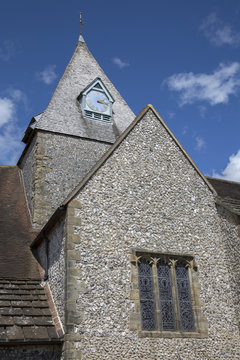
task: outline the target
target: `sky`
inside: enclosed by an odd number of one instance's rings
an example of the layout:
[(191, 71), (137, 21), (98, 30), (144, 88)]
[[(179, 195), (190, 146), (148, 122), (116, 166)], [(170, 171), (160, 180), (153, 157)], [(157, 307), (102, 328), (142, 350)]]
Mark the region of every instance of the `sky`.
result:
[(33, 116), (45, 110), (58, 83), (74, 51), (79, 35), (79, 12), (82, 11), (84, 24), (83, 35), (89, 49), (107, 75), (136, 115), (148, 104), (152, 104), (201, 171), (206, 175), (240, 182), (240, 11), (240, 2), (236, 0), (167, 0), (137, 0), (106, 1), (93, 0), (89, 1), (73, 0), (9, 0), (0, 2), (0, 165), (15, 165), (24, 147), (21, 142), (25, 129)]

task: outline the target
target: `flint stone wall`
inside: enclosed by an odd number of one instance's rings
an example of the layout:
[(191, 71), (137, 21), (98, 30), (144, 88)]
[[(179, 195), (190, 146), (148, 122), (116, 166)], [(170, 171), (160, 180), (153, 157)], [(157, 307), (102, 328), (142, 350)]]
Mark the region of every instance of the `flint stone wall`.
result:
[(105, 143), (78, 138), (69, 136), (43, 132), (38, 132), (36, 136), (35, 146), (31, 146), (25, 156), (21, 166), (23, 173), (28, 202), (31, 209), (33, 226), (38, 227), (42, 227), (46, 222), (57, 207), (64, 201), (67, 196), (95, 164), (107, 149), (111, 146)]
[[(239, 259), (239, 242), (237, 227), (231, 214), (222, 209), (218, 211), (215, 204), (213, 194), (175, 142), (150, 109), (143, 118), (80, 192), (75, 201), (82, 205), (71, 210), (73, 220), (68, 223), (68, 230), (75, 234), (66, 241), (72, 246), (71, 257), (75, 259), (75, 276), (68, 278), (79, 291), (75, 314), (79, 321), (68, 328), (69, 339), (79, 336), (74, 341), (67, 343), (73, 359), (75, 351), (83, 359), (142, 359), (191, 360), (240, 359), (239, 330), (239, 296), (237, 292), (238, 284), (235, 276), (239, 271), (239, 262), (231, 263), (230, 249), (235, 251), (235, 257)], [(198, 266), (198, 276), (201, 287), (200, 296), (202, 304), (202, 311), (208, 322), (208, 337), (204, 339), (182, 338), (169, 339), (165, 338), (139, 338), (137, 330), (130, 330), (130, 319), (136, 312), (134, 301), (130, 298), (131, 278), (130, 252), (132, 248), (138, 248), (165, 253), (192, 254)]]
[(46, 245), (46, 240), (42, 241), (42, 242), (36, 251), (38, 260), (40, 264), (45, 271), (45, 274), (48, 270), (48, 280), (52, 294), (55, 305), (59, 316), (61, 320), (62, 324), (64, 324), (64, 320), (65, 282), (65, 266), (64, 247), (66, 236), (64, 229), (65, 221), (65, 217), (62, 217), (51, 230), (47, 235), (47, 237), (49, 240), (49, 256), (47, 262)]

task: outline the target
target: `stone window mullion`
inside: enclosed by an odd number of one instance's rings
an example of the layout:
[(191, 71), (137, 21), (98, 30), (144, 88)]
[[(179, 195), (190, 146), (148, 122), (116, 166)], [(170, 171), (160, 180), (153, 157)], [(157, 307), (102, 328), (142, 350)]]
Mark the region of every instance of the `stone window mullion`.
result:
[(198, 331), (198, 319), (196, 311), (197, 304), (195, 296), (194, 286), (193, 273), (194, 269), (193, 268), (193, 262), (190, 262), (188, 268), (188, 273), (190, 288), (191, 297), (192, 301), (192, 305), (194, 320), (195, 327)]
[(158, 285), (157, 265), (157, 263), (158, 259), (154, 257), (153, 262), (152, 268), (153, 272), (154, 292), (155, 300), (156, 318), (157, 326), (157, 330), (159, 331), (163, 330), (161, 328), (161, 316), (160, 305), (160, 301)]
[(178, 299), (177, 288), (177, 283), (175, 270), (176, 260), (170, 260), (169, 263), (171, 272), (172, 284), (172, 291), (174, 304), (176, 323), (176, 330), (179, 331), (180, 331), (181, 327), (180, 312)]

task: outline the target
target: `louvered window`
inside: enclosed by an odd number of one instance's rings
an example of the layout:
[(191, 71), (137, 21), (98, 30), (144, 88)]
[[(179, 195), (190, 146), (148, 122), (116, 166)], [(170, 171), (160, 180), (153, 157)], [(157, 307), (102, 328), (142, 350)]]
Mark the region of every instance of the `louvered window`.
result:
[(108, 121), (108, 122), (111, 121), (111, 117), (110, 115), (102, 114), (87, 110), (85, 110), (85, 115), (88, 119), (89, 118), (97, 120)]
[(183, 333), (195, 331), (195, 323), (193, 307), (193, 301), (191, 291), (190, 277), (193, 270), (193, 259), (189, 257), (188, 258), (163, 255), (140, 254), (138, 257), (138, 273), (139, 285), (140, 307), (142, 330), (146, 331), (179, 332)]

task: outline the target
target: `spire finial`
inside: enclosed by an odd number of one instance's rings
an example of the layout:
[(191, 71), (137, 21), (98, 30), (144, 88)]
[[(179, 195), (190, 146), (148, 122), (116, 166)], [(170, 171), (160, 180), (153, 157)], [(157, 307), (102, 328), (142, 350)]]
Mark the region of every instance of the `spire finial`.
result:
[(80, 37), (82, 35), (82, 31), (84, 24), (82, 20), (82, 12), (80, 12)]

